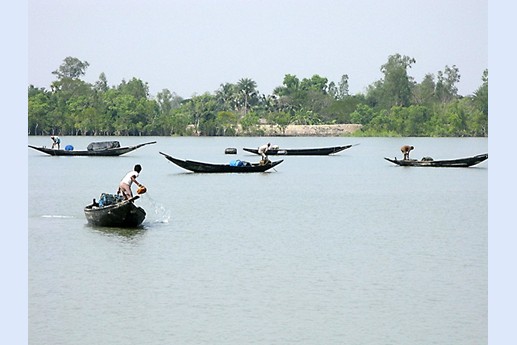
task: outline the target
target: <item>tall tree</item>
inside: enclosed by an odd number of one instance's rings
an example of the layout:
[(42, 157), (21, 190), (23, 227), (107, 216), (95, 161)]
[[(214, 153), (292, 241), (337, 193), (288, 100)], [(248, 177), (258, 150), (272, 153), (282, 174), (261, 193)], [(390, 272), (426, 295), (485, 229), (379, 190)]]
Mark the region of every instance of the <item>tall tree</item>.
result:
[(382, 84), (383, 98), (382, 105), (387, 108), (391, 108), (391, 106), (409, 106), (411, 98), (411, 79), (408, 74), (407, 69), (411, 67), (412, 64), (416, 63), (416, 59), (406, 56), (402, 56), (399, 54), (389, 56), (387, 63), (381, 66), (381, 71), (384, 75), (384, 79)]
[(66, 57), (63, 62), (58, 69), (51, 73), (57, 75), (57, 78), (60, 79), (67, 78), (76, 79), (84, 75), (86, 70), (89, 65), (88, 61), (82, 61), (77, 58), (73, 57)]
[(341, 79), (338, 85), (338, 92), (337, 99), (343, 99), (348, 96), (349, 96), (349, 76), (346, 74), (344, 74), (341, 78)]
[(333, 99), (337, 99), (338, 97), (338, 89), (333, 81), (331, 81), (328, 86), (328, 93)]
[(236, 106), (236, 85), (229, 83), (220, 84), (220, 88), (215, 92), (215, 96), (217, 100), (221, 106), (221, 109), (229, 110), (232, 109), (237, 110), (235, 106)]
[(42, 88), (39, 89), (30, 84), (28, 92), (29, 93), (28, 102), (28, 126), (29, 134), (36, 135), (49, 133), (51, 128), (49, 116), (48, 114), (51, 110), (53, 105), (51, 100), (52, 96), (49, 92), (47, 92)]
[(474, 102), (478, 109), (482, 111), (487, 117), (488, 115), (488, 69), (483, 70), (482, 80), (482, 84), (474, 93)]
[(179, 108), (181, 104), (182, 98), (175, 93), (167, 89), (163, 89), (162, 91), (157, 93), (156, 98), (159, 107), (160, 113), (166, 116), (170, 114), (172, 109)]
[(144, 82), (141, 80), (133, 77), (129, 82), (122, 81), (118, 88), (123, 94), (131, 95), (138, 100), (143, 99), (147, 99), (149, 96), (149, 88), (147, 82)]
[(283, 82), (283, 86), (278, 87), (274, 89), (273, 94), (279, 96), (279, 97), (292, 95), (293, 94), (299, 90), (300, 86), (300, 81), (295, 75), (287, 74), (284, 77)]
[(99, 79), (95, 84), (95, 89), (100, 92), (105, 92), (109, 89), (107, 80), (106, 76), (104, 72), (101, 72), (100, 76), (99, 74)]
[(323, 94), (327, 94), (328, 88), (328, 79), (315, 74), (310, 79), (304, 78), (301, 83), (300, 86), (301, 89), (307, 91), (314, 91)]
[(420, 84), (415, 85), (413, 96), (415, 100), (415, 104), (419, 104), (428, 105), (435, 101), (435, 90), (436, 86), (434, 80), (434, 76), (431, 74), (425, 74), (424, 78)]
[(245, 116), (248, 110), (249, 110), (250, 104), (255, 104), (258, 99), (258, 92), (256, 89), (257, 85), (256, 82), (249, 78), (243, 78), (239, 80), (236, 86), (237, 92), (242, 102), (242, 107), (244, 111)]
[(451, 101), (458, 96), (457, 92), (458, 92), (456, 85), (460, 80), (459, 69), (454, 65), (450, 67), (446, 65), (444, 71), (439, 71), (437, 75), (436, 94), (442, 103), (446, 103)]

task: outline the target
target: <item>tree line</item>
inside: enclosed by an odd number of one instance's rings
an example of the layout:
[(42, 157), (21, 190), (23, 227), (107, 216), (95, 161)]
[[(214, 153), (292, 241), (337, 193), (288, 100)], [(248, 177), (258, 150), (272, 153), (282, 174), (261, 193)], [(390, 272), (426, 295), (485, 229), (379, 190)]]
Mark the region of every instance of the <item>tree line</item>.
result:
[(350, 94), (349, 89), (349, 77), (345, 73), (337, 84), (319, 75), (301, 79), (295, 75), (285, 74), (282, 85), (275, 88), (271, 95), (260, 94), (256, 82), (249, 78), (243, 78), (235, 83), (224, 83), (214, 92), (183, 98), (167, 89), (163, 89), (154, 96), (150, 96), (148, 83), (134, 77), (115, 86), (108, 86), (106, 75), (102, 72), (94, 85), (81, 80), (90, 64), (75, 57), (67, 57), (53, 73), (56, 77), (49, 89), (28, 85), (28, 135), (47, 135), (188, 136), (258, 136), (266, 134), (261, 125), (267, 124), (277, 126), (282, 132), (291, 124), (309, 125), (324, 124), (361, 124), (363, 128), (352, 135), (361, 136), (419, 136), (442, 137), (488, 137), (488, 68), (481, 72), (480, 85), (472, 95), (462, 96), (458, 94), (457, 84), (460, 80), (459, 69), (454, 65), (434, 74), (426, 74), (419, 84), (408, 72), (416, 59), (396, 54), (388, 57), (388, 61), (379, 68), (384, 77), (369, 85), (364, 93)]

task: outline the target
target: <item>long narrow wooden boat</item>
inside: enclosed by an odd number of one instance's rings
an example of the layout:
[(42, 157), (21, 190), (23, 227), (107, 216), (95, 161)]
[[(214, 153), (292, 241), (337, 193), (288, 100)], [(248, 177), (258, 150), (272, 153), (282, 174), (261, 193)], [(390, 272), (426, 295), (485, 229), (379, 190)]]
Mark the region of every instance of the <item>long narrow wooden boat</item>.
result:
[(386, 160), (400, 166), (419, 167), (470, 167), (478, 164), (488, 159), (488, 153), (485, 153), (470, 157), (454, 159), (446, 160), (437, 160), (427, 159), (417, 160), (413, 159), (403, 160), (384, 158)]
[(153, 141), (131, 146), (118, 147), (114, 147), (102, 149), (82, 150), (77, 150), (55, 149), (44, 147), (39, 147), (31, 145), (27, 146), (31, 148), (52, 156), (119, 156), (128, 153), (146, 145), (155, 144), (157, 141)]
[[(338, 153), (355, 145), (346, 145), (344, 146), (323, 147), (319, 148), (286, 148), (270, 149), (267, 151), (267, 155), (317, 155), (319, 156), (324, 155), (328, 155)], [(243, 150), (254, 154), (260, 155), (257, 148), (243, 148)]]
[(138, 195), (128, 200), (116, 202), (105, 206), (99, 206), (99, 204), (95, 202), (85, 207), (84, 212), (87, 220), (90, 225), (108, 227), (115, 227), (132, 228), (140, 226), (145, 219), (146, 213), (144, 209), (134, 204), (134, 201), (140, 197)]
[(200, 162), (175, 158), (163, 152), (158, 152), (161, 154), (168, 160), (173, 163), (182, 168), (196, 173), (245, 173), (264, 172), (268, 170), (273, 168), (279, 164), (283, 162), (283, 160), (276, 161), (266, 164), (262, 165), (258, 163), (249, 163), (238, 166), (239, 165), (223, 164), (217, 164)]

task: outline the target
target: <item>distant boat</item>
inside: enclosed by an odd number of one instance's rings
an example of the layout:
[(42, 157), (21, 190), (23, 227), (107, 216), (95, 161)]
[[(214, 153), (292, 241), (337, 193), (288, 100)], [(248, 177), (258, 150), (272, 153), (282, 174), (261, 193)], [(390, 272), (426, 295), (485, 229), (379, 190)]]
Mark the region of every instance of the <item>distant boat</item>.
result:
[(421, 160), (410, 159), (406, 160), (391, 159), (385, 157), (384, 159), (395, 164), (400, 166), (419, 167), (468, 167), (473, 166), (482, 162), (488, 159), (488, 154), (486, 153), (470, 157), (454, 159), (446, 160), (434, 160), (431, 158), (424, 158)]
[(283, 160), (267, 163), (269, 164), (252, 163), (234, 160), (235, 164), (217, 164), (200, 162), (175, 158), (162, 152), (158, 152), (161, 154), (168, 160), (182, 168), (197, 173), (243, 173), (264, 172), (274, 167), (283, 162)]
[(137, 195), (127, 200), (114, 202), (107, 205), (100, 205), (94, 201), (92, 204), (88, 205), (84, 208), (84, 213), (89, 224), (97, 226), (110, 227), (115, 227), (132, 228), (140, 226), (145, 219), (146, 213), (144, 209), (135, 205), (134, 201), (140, 197)]
[(44, 147), (39, 147), (31, 145), (27, 146), (31, 148), (52, 156), (119, 156), (135, 150), (141, 147), (146, 145), (155, 144), (157, 141), (148, 142), (136, 145), (131, 146), (127, 146), (121, 147), (118, 141), (109, 141), (105, 142), (93, 142), (88, 145), (87, 150), (75, 150), (68, 145), (65, 149), (55, 149)]
[[(346, 145), (344, 146), (339, 146), (316, 148), (280, 148), (268, 149), (266, 153), (268, 156), (271, 155), (317, 155), (319, 156), (324, 155), (328, 155), (338, 153), (355, 145)], [(243, 148), (243, 150), (251, 153), (259, 155), (258, 148), (254, 149), (255, 148)]]

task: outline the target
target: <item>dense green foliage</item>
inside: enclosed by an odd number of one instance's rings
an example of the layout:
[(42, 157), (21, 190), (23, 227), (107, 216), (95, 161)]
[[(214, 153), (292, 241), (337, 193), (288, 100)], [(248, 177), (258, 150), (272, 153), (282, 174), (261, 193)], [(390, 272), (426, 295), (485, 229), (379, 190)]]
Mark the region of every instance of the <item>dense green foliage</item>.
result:
[(260, 124), (273, 124), (283, 131), (289, 124), (335, 124), (358, 123), (364, 127), (353, 135), (372, 136), (488, 136), (488, 70), (483, 71), (481, 85), (471, 96), (459, 96), (456, 85), (460, 80), (459, 68), (447, 66), (435, 76), (428, 73), (419, 84), (408, 74), (408, 70), (416, 63), (415, 59), (397, 54), (389, 57), (387, 62), (380, 69), (384, 77), (368, 86), (364, 94), (350, 95), (348, 85), (348, 75), (343, 75), (338, 85), (318, 75), (300, 80), (297, 76), (288, 74), (284, 76), (283, 84), (274, 89), (272, 96), (259, 93), (256, 82), (248, 78), (240, 79), (236, 84), (226, 83), (213, 93), (207, 93), (184, 99), (166, 88), (151, 98), (148, 84), (136, 78), (127, 81), (123, 80), (120, 85), (109, 87), (105, 74), (101, 73), (96, 84), (89, 84), (81, 80), (89, 64), (72, 57), (65, 58), (62, 65), (53, 73), (57, 78), (51, 85), (49, 90), (30, 85), (28, 89), (28, 130), (30, 135), (150, 135), (154, 136), (185, 135), (220, 136), (249, 135), (263, 135)]

